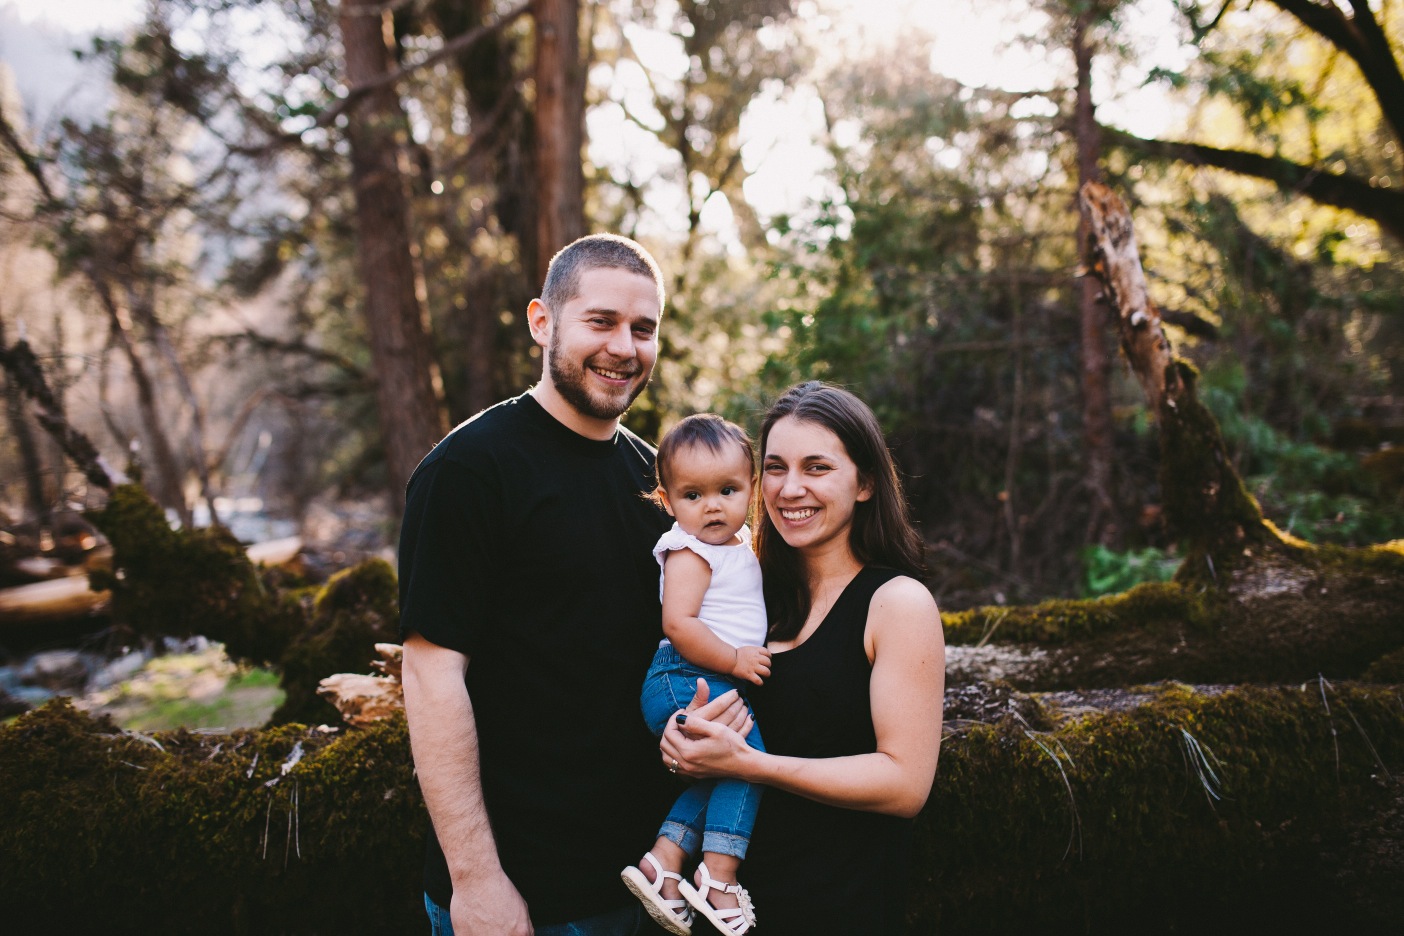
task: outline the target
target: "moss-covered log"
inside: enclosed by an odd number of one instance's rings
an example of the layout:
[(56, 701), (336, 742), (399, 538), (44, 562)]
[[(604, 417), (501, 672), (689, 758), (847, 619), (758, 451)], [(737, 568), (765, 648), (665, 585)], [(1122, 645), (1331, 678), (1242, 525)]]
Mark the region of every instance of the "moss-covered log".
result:
[[(1404, 865), (1404, 813), (1397, 776), (1404, 767), (1404, 708), (1399, 687), (1332, 686), (1315, 681), (1301, 688), (1200, 694), (1178, 684), (1148, 691), (1149, 702), (1124, 711), (1066, 720), (1026, 699), (1021, 715), (986, 725), (952, 718), (935, 790), (918, 823), (913, 873), (912, 933), (1227, 932), (1257, 921), (1298, 933), (1329, 919), (1329, 932), (1382, 926), (1404, 914), (1404, 896), (1394, 884)], [(295, 726), (222, 736), (171, 733), (143, 740), (56, 702), (0, 730), (0, 918), (22, 933), (51, 924), (56, 906), (70, 919), (100, 920), (108, 931), (152, 933), (355, 933), (420, 931), (418, 883), (425, 818), (412, 776), (403, 719), (329, 736)]]
[(232, 657), (259, 663), (276, 663), (307, 619), (295, 598), (274, 588), (248, 558), (242, 544), (223, 526), (172, 529), (160, 506), (136, 483), (116, 486), (104, 508), (89, 515), (113, 546), (112, 568), (91, 572), (89, 585), (95, 590), (111, 590), (113, 619), (140, 636), (203, 636), (223, 642)]
[(1299, 682), (1323, 673), (1329, 678), (1367, 678), (1395, 682), (1399, 664), (1375, 663), (1404, 649), (1404, 540), (1367, 549), (1318, 548), (1289, 559), (1275, 554), (1254, 558), (1224, 590), (1183, 582), (1140, 585), (1123, 594), (1090, 601), (1052, 600), (1034, 606), (981, 608), (944, 615), (947, 642), (954, 646), (984, 645), (1035, 651), (1020, 664), (990, 672), (964, 657), (951, 674), (953, 683), (966, 684), (994, 676), (1026, 689), (1115, 687), (1168, 679), (1194, 683)]
[(0, 829), (0, 915), (11, 932), (37, 932), (51, 928), (59, 907), (64, 918), (118, 933), (223, 933), (256, 934), (403, 933), (422, 921), (422, 903), (416, 898), (427, 821), (412, 773), (403, 718), (364, 732), (319, 733), (297, 725), (217, 736), (174, 731), (150, 738), (120, 732), (109, 722), (90, 719), (61, 700), (23, 716), (0, 731), (0, 802), (6, 803)]
[(90, 574), (92, 589), (111, 589), (113, 619), (139, 636), (152, 637), (200, 635), (223, 643), (232, 658), (281, 668), (286, 700), (273, 717), (275, 722), (338, 723), (338, 711), (315, 694), (320, 679), (338, 672), (362, 670), (375, 655), (374, 644), (397, 639), (398, 589), (394, 571), (384, 560), (371, 559), (336, 574), (316, 593), (279, 570), (261, 568), (250, 557), (236, 538), (223, 527), (172, 529), (160, 507), (137, 485), (121, 485), (113, 491), (106, 506), (91, 517), (113, 544), (112, 567)]

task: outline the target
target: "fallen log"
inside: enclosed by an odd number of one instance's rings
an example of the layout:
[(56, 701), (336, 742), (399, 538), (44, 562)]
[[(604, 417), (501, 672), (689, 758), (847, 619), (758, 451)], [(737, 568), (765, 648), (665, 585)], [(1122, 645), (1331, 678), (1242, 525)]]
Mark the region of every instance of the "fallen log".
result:
[[(93, 589), (86, 571), (79, 570), (79, 574), (0, 590), (0, 626), (43, 623), (104, 613), (110, 607), (111, 593), (108, 589)], [(294, 560), (302, 550), (302, 541), (298, 536), (252, 544), (245, 552), (251, 563), (271, 566), (284, 565)]]
[[(1312, 682), (1302, 686), (1201, 691), (1176, 683), (1119, 694), (1028, 698), (996, 687), (994, 700), (959, 690), (948, 694), (948, 722), (935, 789), (917, 822), (910, 876), (912, 933), (1116, 933), (1386, 931), (1404, 914), (1403, 870), (1404, 715), (1399, 688)], [(41, 929), (56, 907), (119, 932), (411, 932), (423, 926), (419, 871), (427, 822), (412, 771), (404, 719), (397, 717), (357, 730), (326, 731), (297, 725), (228, 734), (126, 734), (59, 701), (0, 729), (0, 914), (17, 932)]]

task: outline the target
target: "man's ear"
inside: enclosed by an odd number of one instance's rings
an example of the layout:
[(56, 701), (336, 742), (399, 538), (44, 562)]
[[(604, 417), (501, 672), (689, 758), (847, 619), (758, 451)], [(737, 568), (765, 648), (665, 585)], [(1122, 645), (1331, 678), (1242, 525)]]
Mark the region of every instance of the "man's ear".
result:
[(549, 347), (552, 320), (550, 310), (541, 299), (537, 298), (532, 300), (528, 307), (527, 314), (528, 323), (531, 335), (535, 343), (543, 348)]

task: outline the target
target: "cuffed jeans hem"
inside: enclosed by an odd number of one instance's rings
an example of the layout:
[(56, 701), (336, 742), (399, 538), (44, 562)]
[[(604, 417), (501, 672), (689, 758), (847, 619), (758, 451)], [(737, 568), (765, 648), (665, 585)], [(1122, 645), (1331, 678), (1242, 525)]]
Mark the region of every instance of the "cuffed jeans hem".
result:
[(689, 856), (696, 856), (701, 838), (696, 830), (684, 824), (671, 820), (666, 820), (660, 828), (657, 836), (665, 838), (677, 845)]
[(703, 836), (702, 845), (702, 852), (729, 856), (741, 859), (745, 858), (749, 842), (747, 837), (715, 831), (707, 830)]

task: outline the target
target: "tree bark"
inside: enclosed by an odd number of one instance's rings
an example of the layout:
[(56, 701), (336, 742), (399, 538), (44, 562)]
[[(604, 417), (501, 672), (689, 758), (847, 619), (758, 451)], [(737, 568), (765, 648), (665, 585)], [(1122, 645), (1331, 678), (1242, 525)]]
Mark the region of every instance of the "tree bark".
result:
[[(405, 485), (420, 459), (442, 436), (447, 429), (442, 409), (442, 381), (430, 346), (423, 280), (418, 268), (401, 163), (401, 141), (406, 123), (394, 86), (385, 82), (366, 94), (350, 112), (348, 135), (350, 140), (357, 223), (357, 260), (376, 386), (376, 396), (392, 506), (398, 510)], [(387, 35), (390, 13), (382, 4), (359, 6), (347, 3), (340, 8), (339, 25), (345, 51), (347, 80), (353, 87), (372, 84), (392, 70)]]
[(159, 407), (156, 389), (132, 337), (130, 312), (118, 302), (111, 283), (90, 263), (84, 263), (84, 271), (108, 317), (111, 338), (126, 358), (136, 390), (138, 407), (145, 438), (149, 443), (157, 477), (151, 487), (163, 505), (175, 509), (184, 527), (193, 525), (193, 517), (184, 496), (183, 474), (170, 443)]
[[(1082, 276), (1078, 283), (1080, 322), (1083, 411), (1083, 432), (1087, 473), (1085, 484), (1091, 498), (1091, 512), (1086, 533), (1087, 542), (1103, 542), (1115, 536), (1115, 513), (1112, 492), (1113, 449), (1110, 390), (1111, 362), (1106, 336), (1107, 312), (1101, 301), (1099, 285), (1090, 277)], [(1096, 119), (1091, 90), (1092, 51), (1087, 35), (1091, 12), (1083, 10), (1074, 21), (1072, 42), (1077, 74), (1074, 127), (1077, 148), (1079, 189), (1088, 183), (1099, 181), (1100, 129)], [(1088, 222), (1085, 214), (1080, 213), (1078, 237), (1081, 244), (1088, 243)]]
[(1129, 211), (1123, 202), (1106, 186), (1093, 182), (1082, 186), (1080, 200), (1089, 230), (1087, 248), (1094, 261), (1093, 270), (1117, 316), (1121, 346), (1140, 383), (1161, 430), (1160, 482), (1167, 520), (1189, 550), (1188, 566), (1204, 559), (1212, 576), (1238, 562), (1246, 547), (1256, 544), (1286, 545), (1284, 540), (1264, 519), (1257, 503), (1247, 492), (1226, 451), (1217, 422), (1196, 396), (1194, 367), (1176, 358), (1163, 328), (1159, 311), (1149, 294)]
[(96, 448), (88, 438), (69, 424), (55, 396), (50, 389), (36, 358), (26, 342), (22, 339), (12, 347), (7, 347), (2, 323), (0, 323), (0, 365), (7, 374), (7, 386), (17, 394), (22, 391), (38, 405), (36, 419), (74, 461), (92, 484), (110, 492), (114, 483), (113, 478), (116, 474), (119, 481), (125, 480), (106, 466)]
[(582, 153), (583, 147), (584, 77), (579, 48), (579, 0), (535, 0), (536, 41), (535, 45), (536, 123), (535, 164), (539, 202), (536, 221), (536, 283), (544, 282), (546, 270), (554, 253), (585, 233), (583, 210), (583, 184)]

